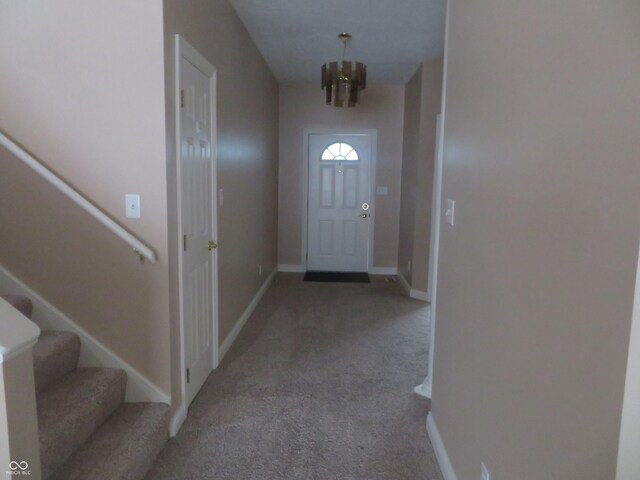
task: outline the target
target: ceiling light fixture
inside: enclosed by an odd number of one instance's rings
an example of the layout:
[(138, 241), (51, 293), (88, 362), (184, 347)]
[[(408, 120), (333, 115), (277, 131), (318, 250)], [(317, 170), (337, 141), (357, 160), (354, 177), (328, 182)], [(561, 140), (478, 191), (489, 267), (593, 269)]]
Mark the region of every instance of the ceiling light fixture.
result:
[(360, 91), (366, 89), (366, 65), (360, 62), (355, 62), (355, 67), (353, 62), (345, 60), (347, 43), (352, 37), (349, 33), (341, 33), (337, 36), (343, 43), (343, 50), (342, 61), (338, 62), (332, 62), (322, 65), (321, 87), (326, 90), (326, 104), (331, 105), (333, 100), (333, 106), (338, 107), (353, 107), (359, 103)]

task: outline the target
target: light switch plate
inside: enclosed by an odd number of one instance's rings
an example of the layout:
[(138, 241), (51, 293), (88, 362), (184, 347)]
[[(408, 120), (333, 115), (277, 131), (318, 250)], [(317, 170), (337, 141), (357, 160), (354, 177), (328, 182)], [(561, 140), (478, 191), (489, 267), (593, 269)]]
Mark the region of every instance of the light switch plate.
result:
[(141, 214), (140, 209), (140, 195), (136, 194), (126, 194), (125, 199), (126, 209), (125, 207), (126, 218), (140, 218)]
[(455, 201), (447, 198), (446, 202), (445, 215), (445, 220), (448, 225), (452, 226), (454, 225), (455, 215)]

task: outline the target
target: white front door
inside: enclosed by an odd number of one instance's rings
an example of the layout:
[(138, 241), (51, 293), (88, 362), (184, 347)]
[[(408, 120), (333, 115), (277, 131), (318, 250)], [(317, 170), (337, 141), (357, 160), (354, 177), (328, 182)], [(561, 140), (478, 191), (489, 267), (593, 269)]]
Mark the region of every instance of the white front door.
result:
[(179, 149), (178, 167), (180, 208), (181, 248), (181, 294), (183, 349), (186, 406), (190, 404), (215, 365), (214, 357), (217, 352), (217, 329), (215, 323), (217, 305), (215, 224), (216, 196), (212, 193), (216, 190), (215, 179), (215, 157), (213, 137), (213, 121), (212, 100), (215, 94), (214, 69), (183, 41), (179, 41), (179, 83), (178, 87)]
[(308, 160), (309, 168), (308, 183), (308, 195), (307, 270), (317, 271), (368, 272), (369, 232), (372, 214), (371, 175), (372, 137), (367, 134), (309, 134)]

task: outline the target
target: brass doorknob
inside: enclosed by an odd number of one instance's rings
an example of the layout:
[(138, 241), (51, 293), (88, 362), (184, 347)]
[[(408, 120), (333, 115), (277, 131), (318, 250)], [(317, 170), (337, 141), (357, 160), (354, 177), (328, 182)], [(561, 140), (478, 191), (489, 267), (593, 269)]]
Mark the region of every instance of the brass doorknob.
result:
[(210, 251), (217, 248), (218, 246), (218, 244), (213, 240), (209, 240), (208, 243), (208, 250)]

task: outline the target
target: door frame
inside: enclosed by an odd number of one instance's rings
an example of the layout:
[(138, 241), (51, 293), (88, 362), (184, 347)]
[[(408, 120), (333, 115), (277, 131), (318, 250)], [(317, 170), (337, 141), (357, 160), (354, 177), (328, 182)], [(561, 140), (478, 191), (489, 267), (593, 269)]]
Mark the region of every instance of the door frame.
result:
[(422, 383), (414, 388), (415, 393), (428, 398), (432, 398), (432, 389), (434, 365), (435, 331), (435, 326), (437, 302), (437, 286), (439, 251), (439, 241), (441, 228), (442, 204), (443, 145), (444, 131), (443, 114), (437, 114), (435, 158), (433, 184), (432, 217), (430, 237), (430, 253), (429, 258), (427, 300), (430, 304), (429, 310), (430, 324), (428, 359), (428, 372)]
[(309, 137), (312, 135), (368, 135), (371, 140), (370, 177), (369, 194), (370, 192), (370, 212), (368, 234), (368, 245), (369, 249), (367, 257), (367, 269), (370, 274), (373, 268), (373, 262), (376, 202), (375, 201), (376, 171), (377, 147), (377, 129), (339, 129), (317, 128), (304, 128), (303, 133), (303, 158), (302, 187), (302, 240), (301, 250), (302, 260), (301, 264), (303, 271), (307, 271), (308, 259), (308, 216), (309, 200), (308, 196), (309, 184)]
[(442, 207), (442, 185), (444, 153), (444, 108), (441, 113), (437, 115), (437, 129), (434, 177), (432, 215), (431, 244), (428, 289), (428, 297), (430, 304), (430, 329), (428, 363), (428, 373), (422, 385), (417, 387), (421, 390), (419, 393), (423, 394), (429, 398), (432, 398), (432, 392), (434, 365), (434, 357), (436, 329), (437, 295), (438, 266), (439, 262), (439, 243), (441, 227)]
[(427, 301), (431, 302), (435, 302), (435, 297), (437, 278), (437, 267), (439, 248), (439, 239), (441, 224), (441, 202), (442, 180), (442, 157), (441, 153), (442, 115), (438, 113), (436, 123), (436, 140), (434, 173), (430, 238), (430, 254), (428, 272)]
[[(218, 236), (217, 221), (217, 136), (216, 97), (217, 70), (183, 38), (176, 34), (175, 38), (174, 83), (175, 107), (174, 116), (176, 128), (175, 151), (176, 158), (177, 232), (179, 316), (180, 348), (180, 358), (181, 400), (180, 408), (186, 417), (186, 372), (184, 326), (184, 306), (182, 221), (181, 125), (180, 118), (181, 102), (180, 67), (183, 58), (195, 66), (209, 77), (209, 91), (211, 114), (210, 126), (211, 130), (211, 190), (212, 236), (215, 240)], [(218, 255), (212, 251), (212, 284), (213, 288), (212, 301), (212, 351), (213, 357), (212, 361), (213, 369), (218, 367)]]

